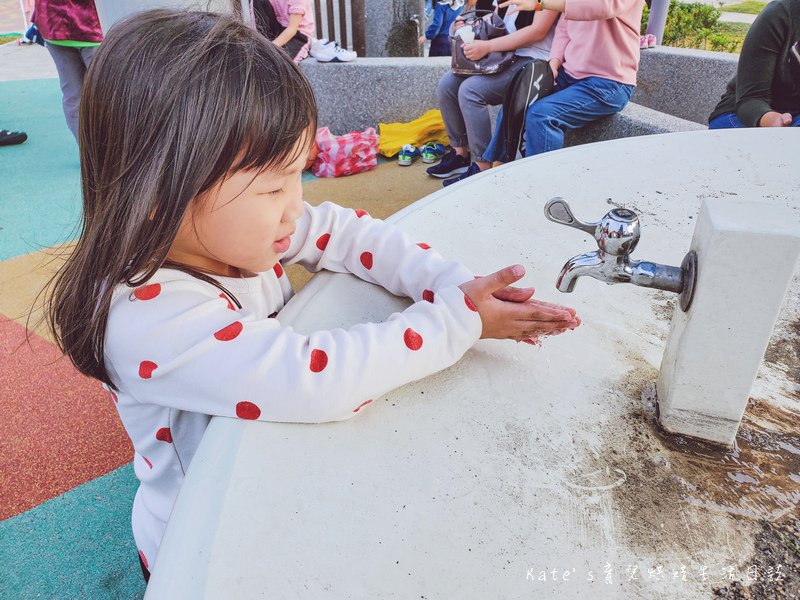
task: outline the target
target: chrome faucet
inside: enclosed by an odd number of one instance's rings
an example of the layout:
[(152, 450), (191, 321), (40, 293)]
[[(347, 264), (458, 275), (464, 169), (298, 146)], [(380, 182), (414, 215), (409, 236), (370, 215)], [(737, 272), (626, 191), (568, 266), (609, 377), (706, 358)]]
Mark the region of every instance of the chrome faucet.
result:
[(578, 277), (589, 276), (609, 284), (626, 283), (678, 293), (682, 310), (686, 311), (690, 306), (696, 279), (697, 257), (694, 251), (688, 252), (680, 267), (676, 267), (643, 261), (630, 261), (630, 255), (638, 244), (640, 237), (640, 228), (638, 216), (634, 211), (624, 208), (615, 208), (605, 215), (599, 222), (593, 223), (582, 222), (574, 216), (567, 202), (561, 198), (553, 198), (545, 206), (545, 215), (548, 220), (575, 228), (590, 234), (595, 238), (599, 249), (576, 256), (569, 260), (561, 270), (556, 285), (559, 291), (568, 293), (573, 291)]

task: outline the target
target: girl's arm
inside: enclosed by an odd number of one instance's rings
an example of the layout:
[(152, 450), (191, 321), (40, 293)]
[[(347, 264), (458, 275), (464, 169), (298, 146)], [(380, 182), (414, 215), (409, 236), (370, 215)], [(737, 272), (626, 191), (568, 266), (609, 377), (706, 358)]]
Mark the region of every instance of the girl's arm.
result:
[(429, 296), (442, 288), (463, 283), (473, 278), (474, 274), (458, 262), (446, 260), (423, 240), (413, 238), (396, 228), (363, 212), (345, 208), (326, 202), (315, 208), (306, 203), (304, 215), (296, 222), (296, 232), (292, 235), (290, 248), (280, 261), (284, 264), (300, 263), (310, 271), (328, 270), (336, 272), (351, 273), (368, 282), (379, 285), (396, 295), (409, 297), (417, 301)]
[(482, 334), (482, 320), (457, 285), (438, 291), (432, 302), (419, 302), (379, 324), (366, 324), (303, 335), (273, 319), (259, 319), (248, 310), (237, 310), (217, 288), (177, 272), (169, 272), (171, 277), (116, 296), (109, 315), (105, 361), (120, 392), (119, 402), (160, 406), (210, 415), (283, 422), (326, 422), (346, 419), (388, 391), (452, 365)]
[(293, 13), (289, 15), (289, 21), (288, 25), (281, 34), (274, 39), (273, 43), (278, 46), (282, 47), (292, 39), (297, 32), (302, 19), (303, 14)]
[(535, 16), (533, 23), (514, 32), (491, 40), (477, 40), (469, 44), (464, 44), (465, 56), (471, 60), (479, 60), (491, 52), (512, 51), (529, 45), (545, 38), (558, 17), (559, 13), (548, 10), (544, 10)]

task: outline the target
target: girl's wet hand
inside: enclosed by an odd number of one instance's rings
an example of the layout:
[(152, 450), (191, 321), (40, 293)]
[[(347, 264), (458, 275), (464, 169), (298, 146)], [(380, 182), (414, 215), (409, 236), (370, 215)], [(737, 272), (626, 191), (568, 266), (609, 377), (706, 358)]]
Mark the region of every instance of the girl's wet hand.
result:
[(533, 294), (533, 288), (516, 288), (511, 285), (522, 278), (525, 272), (521, 265), (514, 265), (500, 270), (488, 276), (479, 278), (462, 284), (460, 288), (477, 308), (483, 324), (481, 339), (513, 339), (519, 341), (537, 340), (540, 335), (550, 335), (572, 329), (580, 325), (580, 320), (573, 309), (545, 302), (530, 299)]

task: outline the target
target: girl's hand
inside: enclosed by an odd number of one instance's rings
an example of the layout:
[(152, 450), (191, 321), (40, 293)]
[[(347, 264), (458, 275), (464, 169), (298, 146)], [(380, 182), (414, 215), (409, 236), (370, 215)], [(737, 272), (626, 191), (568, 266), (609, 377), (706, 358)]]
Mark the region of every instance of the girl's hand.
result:
[(771, 111), (764, 114), (760, 119), (758, 125), (761, 127), (782, 127), (791, 125), (792, 121), (792, 115), (789, 113), (783, 113), (783, 114), (773, 111)]
[(552, 58), (547, 62), (549, 63), (555, 81), (558, 77), (558, 73), (562, 63), (558, 58)]
[(581, 322), (572, 309), (544, 302), (529, 300), (533, 294), (532, 288), (521, 289), (510, 286), (524, 276), (525, 270), (521, 265), (507, 267), (488, 276), (464, 283), (459, 287), (477, 308), (483, 324), (481, 338), (506, 339), (513, 339), (517, 341), (534, 341), (539, 335), (556, 334), (577, 327)]
[(420, 35), (418, 39), (418, 44), (421, 45), (426, 41), (426, 37), (424, 35)]
[(487, 55), (490, 51), (490, 41), (477, 40), (467, 44), (461, 44), (466, 58), (473, 61), (478, 61)]

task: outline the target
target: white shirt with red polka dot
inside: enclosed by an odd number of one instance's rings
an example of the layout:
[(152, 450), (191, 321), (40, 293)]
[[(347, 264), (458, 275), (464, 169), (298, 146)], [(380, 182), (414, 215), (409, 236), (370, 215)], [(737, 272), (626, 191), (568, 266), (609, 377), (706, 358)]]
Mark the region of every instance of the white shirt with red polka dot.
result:
[[(279, 422), (323, 422), (349, 419), (384, 393), (453, 365), (479, 338), (483, 326), (475, 307), (457, 286), (474, 278), (471, 272), (458, 262), (446, 261), (428, 245), (365, 213), (326, 202), (317, 208), (306, 204), (288, 250), (272, 270), (247, 278), (216, 278), (241, 304), (241, 309), (216, 286), (174, 269), (160, 269), (146, 284), (134, 289), (122, 284), (115, 291), (110, 308), (105, 346), (106, 366), (119, 391), (112, 395), (135, 450), (134, 470), (141, 483), (133, 504), (132, 529), (143, 563), (152, 566), (177, 494), (211, 416)], [(298, 263), (313, 271), (350, 272), (397, 295), (411, 297), (416, 303), (384, 321), (302, 335), (272, 318), (294, 294), (282, 266)]]

